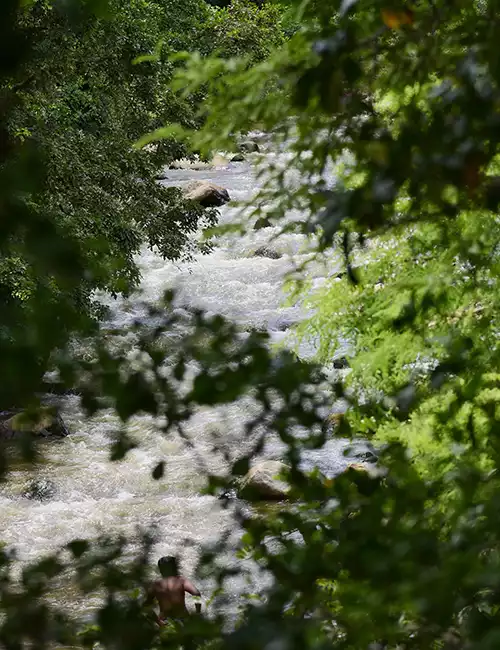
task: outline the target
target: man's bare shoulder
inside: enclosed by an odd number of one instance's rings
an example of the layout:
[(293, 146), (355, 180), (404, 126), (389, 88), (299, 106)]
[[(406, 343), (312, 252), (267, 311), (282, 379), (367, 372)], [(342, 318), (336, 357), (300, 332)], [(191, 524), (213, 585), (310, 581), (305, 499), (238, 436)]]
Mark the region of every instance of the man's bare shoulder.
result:
[(182, 586), (185, 579), (179, 576), (171, 577), (157, 579), (152, 583), (151, 588), (157, 591), (162, 591), (173, 588)]
[(163, 591), (168, 585), (168, 580), (164, 578), (160, 578), (153, 581), (150, 585), (149, 590), (154, 593)]

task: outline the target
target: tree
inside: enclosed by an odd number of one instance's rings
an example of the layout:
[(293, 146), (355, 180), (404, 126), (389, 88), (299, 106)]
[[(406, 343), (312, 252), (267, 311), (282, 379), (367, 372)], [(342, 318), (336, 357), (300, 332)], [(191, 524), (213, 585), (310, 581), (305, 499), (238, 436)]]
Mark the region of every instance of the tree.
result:
[(246, 56), (253, 62), (263, 60), (270, 54), (272, 50), (283, 43), (284, 35), (280, 23), (283, 12), (281, 6), (270, 3), (257, 3), (246, 0), (233, 0), (214, 12), (211, 20), (206, 22), (207, 38), (212, 44), (215, 38), (216, 47), (210, 50), (216, 50), (219, 55), (227, 58)]
[(191, 99), (179, 103), (164, 91), (173, 67), (154, 60), (134, 64), (134, 59), (155, 49), (162, 38), (167, 39), (169, 52), (186, 47), (190, 38), (195, 38), (205, 5), (201, 2), (184, 3), (182, 10), (174, 3), (116, 1), (107, 6), (113, 20), (74, 3), (66, 7), (40, 1), (29, 3), (12, 16), (13, 27), (27, 45), (17, 67), (8, 69), (2, 82), (4, 139), (2, 172), (7, 195), (0, 273), (2, 288), (2, 360), (4, 375), (12, 379), (3, 386), (0, 401), (4, 407), (29, 403), (37, 391), (55, 349), (66, 346), (71, 336), (88, 334), (94, 329), (100, 306), (92, 299), (96, 289), (117, 293), (129, 293), (137, 284), (139, 274), (133, 257), (144, 240), (166, 257), (173, 260), (188, 252), (187, 243), (201, 222), (212, 223), (215, 215), (183, 200), (178, 190), (164, 188), (155, 181), (160, 166), (185, 151), (172, 143), (157, 153), (134, 151), (132, 144), (144, 130), (167, 120), (179, 120), (191, 128), (195, 123)]

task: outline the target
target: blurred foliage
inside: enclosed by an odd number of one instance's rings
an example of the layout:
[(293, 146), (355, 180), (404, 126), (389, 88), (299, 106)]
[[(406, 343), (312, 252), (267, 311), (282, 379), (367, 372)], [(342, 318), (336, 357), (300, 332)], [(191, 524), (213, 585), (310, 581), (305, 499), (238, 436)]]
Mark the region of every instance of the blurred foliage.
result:
[[(286, 351), (273, 358), (266, 334), (252, 333), (245, 338), (227, 321), (193, 310), (180, 329), (170, 296), (133, 330), (143, 366), (134, 368), (109, 332), (94, 335), (91, 361), (63, 349), (57, 359), (62, 385), (78, 387), (88, 414), (111, 405), (125, 423), (134, 413), (147, 412), (162, 419), (165, 434), (175, 429), (189, 442), (184, 426), (200, 406), (208, 408), (250, 396), (258, 407), (247, 426), (247, 449), (222, 449), (229, 467), (225, 476), (207, 476), (207, 493), (219, 494), (243, 473), (272, 432), (285, 442), (291, 503), (255, 517), (235, 507), (235, 516), (245, 532), (238, 555), (255, 562), (272, 580), (257, 599), (243, 599), (238, 622), (229, 627), (221, 610), (160, 633), (148, 623), (134, 589), (146, 581), (148, 536), (135, 563), (122, 556), (125, 541), (73, 542), (73, 559), (52, 558), (26, 569), (21, 584), (11, 575), (7, 555), (2, 560), (0, 639), (6, 648), (45, 647), (53, 642), (133, 649), (206, 645), (216, 648), (436, 648), (497, 649), (500, 639), (499, 507), (497, 278), (498, 274), (498, 134), (500, 119), (499, 1), (436, 0), (412, 4), (388, 0), (297, 1), (297, 31), (282, 47), (265, 58), (261, 42), (244, 26), (220, 48), (232, 56), (244, 41), (257, 61), (184, 55), (185, 67), (176, 71), (172, 89), (181, 105), (202, 92), (205, 100), (190, 124), (179, 122), (174, 131), (202, 151), (233, 146), (238, 134), (257, 127), (267, 129), (277, 147), (286, 142), (290, 154), (285, 164), (272, 163), (254, 211), (266, 206), (266, 216), (278, 223), (294, 208), (308, 217), (285, 226), (317, 241), (317, 257), (332, 266), (343, 259), (346, 274), (328, 279), (319, 296), (307, 296), (318, 311), (298, 334), (320, 338), (318, 361), (328, 366), (344, 338), (353, 346), (349, 379), (328, 385), (319, 365), (302, 362)], [(61, 335), (56, 326), (38, 339), (32, 332), (47, 331), (53, 287), (38, 291), (38, 283), (53, 276), (72, 292), (81, 287), (93, 248), (75, 238), (39, 199), (46, 187), (39, 158), (33, 158), (20, 111), (34, 109), (36, 94), (23, 100), (23, 63), (12, 43), (36, 43), (28, 29), (37, 9), (56, 19), (46, 4), (28, 3), (24, 20), (19, 22), (16, 2), (9, 0), (2, 7), (2, 103), (1, 174), (2, 244), (11, 258), (12, 240), (36, 271), (8, 293), (33, 296), (33, 311), (21, 329), (16, 311), (2, 310), (9, 334), (5, 370), (13, 395), (27, 395), (40, 376), (31, 351), (46, 355), (59, 345)], [(329, 435), (378, 440), (378, 472), (353, 467), (333, 479), (300, 468), (302, 450), (321, 448)], [(82, 622), (47, 605), (49, 583), (74, 569), (84, 594), (100, 589), (105, 598), (92, 627), (75, 639)], [(233, 573), (245, 575), (246, 566), (221, 566), (218, 556), (231, 545), (225, 538), (202, 554), (199, 574), (217, 579), (222, 595)], [(350, 406), (330, 434), (322, 425), (327, 406), (342, 396)], [(230, 9), (208, 9), (212, 21), (241, 10), (259, 18), (272, 8), (247, 9), (239, 2)], [(118, 461), (134, 444), (123, 429), (110, 450)], [(78, 331), (73, 311), (59, 309), (61, 329)], [(48, 232), (60, 248), (47, 257), (38, 240)], [(296, 281), (295, 295), (303, 298), (308, 286)], [(71, 17), (83, 32), (93, 23)], [(38, 55), (34, 47), (23, 54), (28, 62)], [(171, 331), (179, 335), (163, 345)], [(25, 371), (16, 386), (19, 365)]]

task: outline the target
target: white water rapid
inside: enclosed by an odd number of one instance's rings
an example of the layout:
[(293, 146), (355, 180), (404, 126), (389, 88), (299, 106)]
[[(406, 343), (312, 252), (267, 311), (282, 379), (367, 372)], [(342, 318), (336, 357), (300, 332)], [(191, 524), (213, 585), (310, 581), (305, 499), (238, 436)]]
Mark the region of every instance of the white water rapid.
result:
[[(60, 547), (74, 538), (94, 537), (102, 533), (135, 535), (136, 527), (156, 523), (161, 534), (153, 556), (179, 552), (183, 571), (189, 574), (193, 571), (202, 544), (215, 539), (225, 527), (231, 525), (231, 515), (215, 498), (199, 495), (203, 482), (192, 453), (179, 439), (162, 437), (148, 417), (136, 417), (129, 428), (141, 445), (127, 455), (124, 461), (113, 463), (108, 460), (111, 435), (118, 424), (112, 413), (103, 412), (90, 421), (83, 418), (76, 397), (65, 398), (63, 416), (71, 432), (69, 438), (44, 445), (45, 462), (34, 469), (21, 466), (15, 468), (0, 493), (0, 539), (16, 549), (21, 563), (33, 560)], [(214, 251), (208, 255), (199, 255), (193, 262), (176, 264), (164, 260), (150, 250), (144, 250), (139, 260), (142, 273), (142, 299), (157, 301), (168, 287), (178, 288), (180, 304), (196, 306), (234, 319), (245, 328), (255, 327), (268, 329), (274, 342), (282, 341), (291, 325), (304, 317), (300, 307), (283, 307), (282, 279), (295, 260), (302, 259), (301, 248), (305, 242), (303, 236), (288, 234), (269, 244), (282, 255), (278, 260), (253, 256), (255, 250), (269, 241), (278, 229), (267, 228), (244, 235), (226, 235), (217, 239)], [(210, 431), (217, 429), (221, 435), (236, 440), (246, 416), (241, 405), (199, 413), (187, 429), (198, 451), (210, 460), (211, 448)], [(192, 179), (208, 179), (227, 188), (233, 200), (249, 199), (256, 190), (254, 174), (248, 163), (234, 163), (225, 168), (198, 171), (186, 170), (167, 171), (169, 185)], [(346, 463), (339, 442), (306, 457), (306, 462), (319, 465), (322, 470), (334, 475)], [(56, 495), (48, 501), (29, 500), (21, 495), (32, 478), (50, 479), (57, 487)], [(127, 302), (107, 300), (117, 324), (125, 325), (139, 313), (138, 297)], [(71, 608), (83, 607), (69, 588), (59, 594), (60, 601)], [(240, 210), (229, 204), (221, 209), (221, 223), (233, 222)], [(164, 479), (157, 481), (152, 480), (151, 470), (160, 459), (167, 461)], [(271, 444), (265, 453), (279, 459), (280, 448)], [(321, 284), (324, 269), (318, 266), (312, 273)], [(91, 610), (93, 603), (86, 601), (83, 608)], [(186, 537), (193, 543), (186, 546)], [(312, 351), (303, 349), (305, 356)], [(217, 466), (217, 458), (210, 463)]]

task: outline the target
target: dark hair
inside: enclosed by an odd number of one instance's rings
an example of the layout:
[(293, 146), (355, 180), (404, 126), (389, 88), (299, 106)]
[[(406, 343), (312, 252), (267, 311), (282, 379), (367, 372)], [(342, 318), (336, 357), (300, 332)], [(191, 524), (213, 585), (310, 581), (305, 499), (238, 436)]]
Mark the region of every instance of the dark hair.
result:
[(176, 556), (164, 556), (159, 559), (158, 563), (158, 567), (162, 576), (166, 577), (173, 576), (178, 576), (179, 574), (178, 562)]

